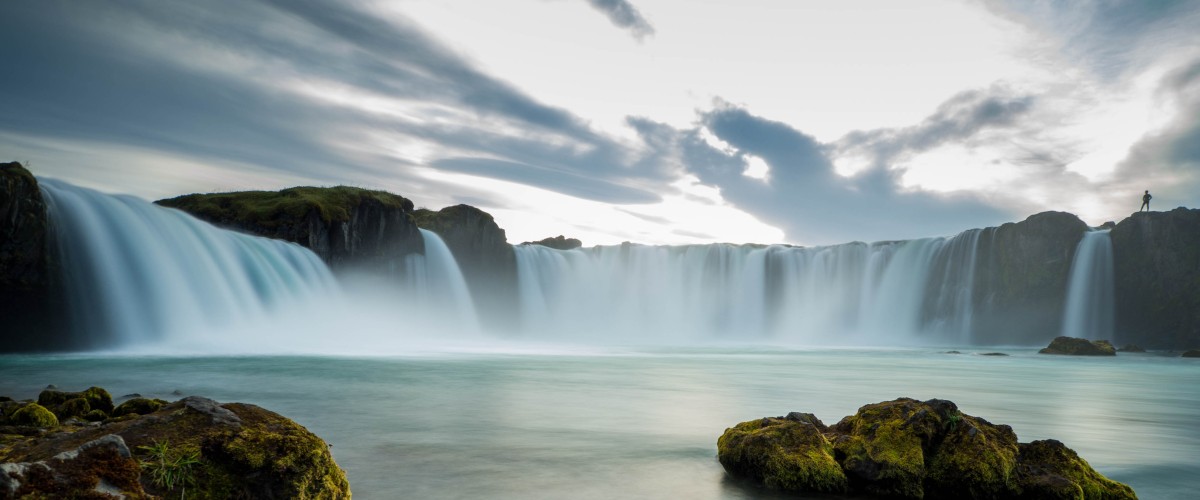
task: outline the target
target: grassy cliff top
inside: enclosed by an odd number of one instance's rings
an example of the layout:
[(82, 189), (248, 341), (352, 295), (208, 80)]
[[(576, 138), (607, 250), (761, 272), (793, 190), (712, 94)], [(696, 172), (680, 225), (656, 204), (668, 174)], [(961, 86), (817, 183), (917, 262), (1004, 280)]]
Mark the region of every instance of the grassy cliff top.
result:
[(180, 209), (208, 220), (264, 223), (277, 220), (298, 220), (315, 209), (324, 222), (349, 220), (351, 208), (366, 203), (378, 203), (385, 207), (396, 208), (411, 212), (414, 204), (404, 197), (383, 191), (341, 186), (328, 188), (312, 187), (295, 187), (276, 192), (268, 191), (251, 191), (205, 194), (192, 194), (156, 201), (160, 205)]

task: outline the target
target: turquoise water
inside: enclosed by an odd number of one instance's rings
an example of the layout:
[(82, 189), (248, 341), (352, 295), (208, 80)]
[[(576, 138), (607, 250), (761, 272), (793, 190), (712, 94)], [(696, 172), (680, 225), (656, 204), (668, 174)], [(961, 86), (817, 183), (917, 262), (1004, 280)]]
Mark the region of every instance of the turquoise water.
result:
[(944, 354), (936, 350), (643, 349), (537, 353), (470, 353), (384, 358), (296, 357), (24, 356), (0, 356), (0, 395), (32, 399), (48, 383), (72, 391), (99, 384), (117, 395), (135, 392), (173, 400), (172, 391), (257, 404), (293, 418), (331, 443), (336, 460), (346, 469), (356, 498), (547, 498), (762, 498), (765, 493), (727, 480), (715, 457), (715, 441), (725, 428), (741, 421), (796, 411), (811, 412), (831, 424), (865, 404), (901, 397), (951, 399), (965, 412), (1013, 427), (1022, 441), (1059, 438), (1107, 476), (1131, 484), (1143, 499), (1195, 498), (1200, 484), (1200, 360), (1145, 354), (1127, 354), (1105, 359), (1036, 355), (1032, 350), (1009, 350), (1010, 357)]

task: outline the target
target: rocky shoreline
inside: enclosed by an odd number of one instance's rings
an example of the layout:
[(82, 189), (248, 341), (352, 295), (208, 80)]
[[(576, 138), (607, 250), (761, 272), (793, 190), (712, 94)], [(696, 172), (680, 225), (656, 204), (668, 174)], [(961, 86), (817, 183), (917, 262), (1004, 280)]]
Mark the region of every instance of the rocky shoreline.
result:
[(344, 472), (333, 460), (328, 444), (296, 422), (261, 407), (240, 403), (222, 403), (193, 395), (173, 402), (134, 396), (116, 406), (105, 389), (94, 387), (76, 393), (46, 389), (35, 400), (17, 401), (0, 396), (0, 498), (145, 498), (185, 496), (189, 498), (257, 498), (350, 499), (351, 491)]
[(781, 417), (768, 417), (736, 424), (718, 439), (718, 459), (729, 475), (769, 489), (796, 493), (845, 494), (875, 498), (946, 499), (1047, 499), (1116, 500), (1137, 498), (1130, 486), (1107, 479), (1063, 443), (1052, 439), (1020, 444), (1012, 428), (962, 413), (952, 401), (900, 399), (863, 406), (854, 414), (829, 427), (812, 414), (793, 412)]

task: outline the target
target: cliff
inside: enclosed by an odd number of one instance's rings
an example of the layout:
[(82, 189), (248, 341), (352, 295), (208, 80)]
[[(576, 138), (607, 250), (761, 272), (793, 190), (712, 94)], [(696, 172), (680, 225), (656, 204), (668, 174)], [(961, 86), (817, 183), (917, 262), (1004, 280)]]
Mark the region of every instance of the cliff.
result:
[(459, 204), (436, 211), (424, 209), (417, 210), (414, 214), (417, 224), (422, 228), (439, 234), (454, 256), (470, 288), (473, 300), (483, 323), (491, 327), (506, 328), (515, 324), (517, 306), (516, 297), (516, 259), (512, 247), (507, 241), (505, 231), (498, 226), (491, 215), (472, 206)]
[(298, 187), (275, 192), (256, 191), (208, 194), (194, 194), (156, 201), (159, 205), (179, 209), (216, 225), (262, 236), (295, 242), (310, 249), (335, 269), (351, 266), (400, 272), (403, 268), (402, 257), (412, 253), (423, 253), (422, 238), (412, 217), (413, 205), (410, 200), (390, 193), (343, 186), (330, 188)]
[(0, 351), (7, 352), (47, 349), (60, 349), (66, 347), (67, 338), (59, 334), (66, 326), (59, 322), (61, 303), (54, 291), (57, 285), (56, 261), (49, 250), (50, 227), (45, 203), (34, 176), (20, 164), (13, 162), (0, 164), (0, 321), (4, 326), (0, 331)]
[(1041, 344), (1057, 336), (1061, 330), (1063, 312), (1071, 266), (1077, 244), (1088, 226), (1074, 215), (1063, 212), (1044, 212), (1029, 217), (1023, 221), (985, 229), (979, 239), (973, 295), (974, 307), (973, 327), (976, 342), (987, 344)]
[(539, 245), (560, 250), (569, 250), (582, 247), (582, 243), (579, 239), (573, 238), (568, 238), (562, 235), (554, 237), (548, 237), (538, 241), (524, 242), (520, 245)]
[(1145, 347), (1183, 349), (1200, 346), (1200, 210), (1181, 208), (1166, 212), (1138, 212), (1117, 224), (1111, 233), (1113, 245), (1117, 343), (1134, 342)]

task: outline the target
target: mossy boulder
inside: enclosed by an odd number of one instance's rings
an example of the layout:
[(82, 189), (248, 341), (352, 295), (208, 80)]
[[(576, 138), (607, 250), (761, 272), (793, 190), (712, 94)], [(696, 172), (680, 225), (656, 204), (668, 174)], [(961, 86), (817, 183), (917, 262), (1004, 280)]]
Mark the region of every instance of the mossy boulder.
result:
[(920, 401), (903, 398), (864, 406), (858, 412), (827, 428), (809, 414), (792, 413), (787, 417), (766, 418), (744, 422), (727, 430), (718, 440), (718, 458), (729, 475), (777, 490), (801, 493), (847, 493), (854, 496), (923, 499), (947, 499), (1066, 498), (1090, 500), (1136, 499), (1130, 487), (1103, 477), (1070, 450), (1057, 441), (1020, 444), (1011, 428), (960, 412), (952, 402), (941, 400)]
[(8, 418), (10, 425), (35, 427), (44, 428), (57, 427), (59, 424), (58, 418), (49, 410), (37, 403), (27, 403), (11, 413)]
[[(43, 390), (38, 396), (38, 403), (48, 408), (53, 408), (56, 412), (71, 400), (82, 399), (86, 402), (90, 410), (99, 410), (110, 414), (114, 408), (111, 395), (107, 390), (99, 387), (91, 387), (83, 391), (77, 392), (60, 391), (52, 389)], [(77, 403), (72, 403), (72, 408), (78, 408)], [(86, 411), (80, 414), (71, 414), (70, 416), (86, 414)]]
[(822, 434), (827, 429), (819, 420), (782, 417), (743, 422), (725, 432), (718, 440), (718, 457), (722, 465), (735, 476), (744, 477), (768, 487), (782, 490), (830, 493), (844, 493), (847, 489), (847, 478), (833, 455), (834, 449)]
[(1069, 355), (1098, 356), (1116, 356), (1116, 349), (1109, 341), (1105, 340), (1090, 341), (1086, 339), (1062, 336), (1058, 336), (1047, 347), (1040, 350), (1039, 353), (1044, 354)]
[(1109, 479), (1098, 473), (1083, 459), (1075, 452), (1057, 440), (1041, 440), (1020, 445), (1018, 472), (1020, 498), (1035, 499), (1079, 499), (1094, 500), (1127, 499), (1136, 498), (1134, 491), (1129, 486)]
[[(63, 427), (63, 432), (46, 433), (0, 446), (0, 455), (6, 462), (31, 462), (44, 461), (107, 435), (119, 437), (132, 453), (133, 458), (143, 463), (153, 463), (159, 458), (195, 457), (196, 463), (187, 474), (187, 497), (206, 499), (242, 498), (277, 498), (322, 499), (350, 498), (350, 489), (344, 473), (334, 461), (326, 443), (296, 422), (254, 405), (234, 403), (221, 404), (209, 399), (192, 396), (166, 405), (147, 415), (131, 413), (108, 419), (100, 426)], [(154, 481), (151, 474), (143, 473), (139, 480), (146, 494), (164, 497), (179, 497), (182, 492), (179, 484), (172, 488)]]
[(152, 399), (137, 397), (126, 401), (122, 403), (113, 410), (112, 417), (118, 417), (130, 414), (145, 415), (156, 412), (169, 402), (159, 399)]

